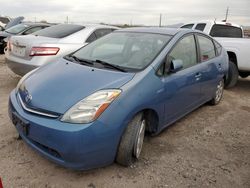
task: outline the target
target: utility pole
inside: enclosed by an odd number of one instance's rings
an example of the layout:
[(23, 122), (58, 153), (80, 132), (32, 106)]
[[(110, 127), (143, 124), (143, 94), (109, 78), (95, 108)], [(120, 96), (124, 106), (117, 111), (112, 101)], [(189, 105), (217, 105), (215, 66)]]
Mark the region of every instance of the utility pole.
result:
[(161, 27), (162, 15), (163, 14), (160, 14), (159, 27)]
[(229, 7), (228, 6), (226, 12), (225, 23), (227, 20), (229, 11)]
[(66, 18), (66, 22), (68, 25), (69, 20), (68, 15)]

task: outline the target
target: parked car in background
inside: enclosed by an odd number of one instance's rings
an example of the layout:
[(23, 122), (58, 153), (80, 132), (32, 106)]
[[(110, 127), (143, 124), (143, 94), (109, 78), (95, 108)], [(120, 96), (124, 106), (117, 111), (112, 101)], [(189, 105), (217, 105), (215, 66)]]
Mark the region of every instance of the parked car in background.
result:
[(22, 76), (31, 70), (48, 63), (53, 63), (60, 57), (64, 56), (73, 52), (87, 44), (103, 36), (108, 34), (117, 29), (117, 27), (102, 25), (85, 25), (63, 24), (59, 24), (43, 30), (37, 32), (32, 35), (27, 36), (23, 36), (13, 37), (9, 40), (10, 46), (6, 52), (6, 61), (9, 68), (15, 73)]
[(0, 16), (0, 31), (3, 31), (7, 23), (8, 24), (11, 20), (11, 18), (9, 17), (4, 16)]
[(142, 149), (145, 131), (155, 135), (171, 124), (208, 101), (214, 105), (219, 103), (223, 94), (223, 88), (228, 69), (228, 59), (226, 51), (222, 48), (214, 48), (218, 44), (214, 39), (203, 33), (190, 30), (157, 28), (131, 28), (118, 30), (87, 45), (77, 51), (58, 60), (26, 74), (19, 82), (16, 88), (11, 92), (9, 102), (9, 115), (19, 134), (27, 144), (47, 158), (63, 166), (76, 169), (88, 169), (103, 166), (110, 164), (115, 160), (120, 164), (127, 166), (131, 165), (140, 155)]
[(37, 31), (51, 26), (51, 24), (43, 23), (38, 23), (26, 22), (28, 23), (23, 23), (13, 26), (9, 28), (4, 31), (0, 32), (0, 53), (3, 53), (5, 48), (7, 45), (6, 39), (12, 36), (21, 35), (27, 35)]
[(202, 31), (207, 34), (215, 38), (226, 50), (228, 54), (230, 62), (229, 65), (229, 72), (228, 79), (226, 82), (226, 87), (230, 88), (236, 85), (239, 75), (243, 78), (249, 77), (250, 73), (250, 57), (249, 53), (250, 45), (250, 39), (244, 37), (244, 33), (242, 28), (238, 25), (230, 23), (225, 22), (205, 21), (199, 22), (194, 22), (183, 25), (181, 28), (188, 28)]
[(8, 29), (12, 27), (21, 23), (23, 23), (21, 22), (25, 19), (24, 18), (23, 16), (18, 16), (20, 17), (17, 17), (13, 19), (5, 25), (4, 30)]

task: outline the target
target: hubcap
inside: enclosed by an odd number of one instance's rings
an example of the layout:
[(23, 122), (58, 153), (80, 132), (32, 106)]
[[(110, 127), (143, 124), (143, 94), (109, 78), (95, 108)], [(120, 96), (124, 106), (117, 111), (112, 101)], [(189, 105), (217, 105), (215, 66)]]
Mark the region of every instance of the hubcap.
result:
[(216, 102), (220, 101), (222, 97), (223, 93), (224, 86), (224, 82), (222, 81), (221, 80), (217, 86), (216, 94), (215, 99)]
[(137, 136), (136, 143), (135, 141), (134, 154), (137, 159), (138, 159), (140, 155), (142, 148), (144, 138), (145, 132), (146, 123), (144, 119), (141, 122)]

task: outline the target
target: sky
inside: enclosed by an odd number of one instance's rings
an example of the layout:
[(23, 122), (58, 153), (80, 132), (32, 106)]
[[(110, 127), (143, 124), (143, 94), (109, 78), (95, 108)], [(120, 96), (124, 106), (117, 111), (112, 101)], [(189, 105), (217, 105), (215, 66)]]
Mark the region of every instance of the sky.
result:
[(63, 23), (68, 19), (70, 23), (96, 23), (119, 24), (148, 25), (154, 26), (159, 25), (159, 15), (162, 14), (162, 25), (169, 25), (194, 21), (215, 19), (219, 21), (225, 19), (226, 9), (229, 7), (228, 21), (236, 23), (240, 25), (250, 26), (250, 0), (168, 0), (41, 0), (7, 0), (0, 0), (0, 14), (9, 16), (11, 17), (24, 16), (26, 20), (33, 21), (39, 21), (44, 20), (51, 22)]

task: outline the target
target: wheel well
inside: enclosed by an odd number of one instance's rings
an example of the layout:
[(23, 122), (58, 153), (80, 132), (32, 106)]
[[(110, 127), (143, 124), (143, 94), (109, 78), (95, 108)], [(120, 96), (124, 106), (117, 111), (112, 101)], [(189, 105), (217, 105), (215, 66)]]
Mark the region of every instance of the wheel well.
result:
[(226, 83), (226, 79), (227, 79), (226, 75), (223, 76), (224, 84)]
[(146, 131), (150, 133), (155, 133), (157, 130), (159, 122), (159, 118), (157, 112), (151, 109), (146, 109), (142, 111), (143, 113), (144, 118), (145, 118), (147, 123), (146, 126)]
[(235, 63), (238, 68), (238, 66), (237, 57), (235, 53), (233, 52), (228, 51), (227, 54), (228, 52), (229, 60), (234, 63)]

